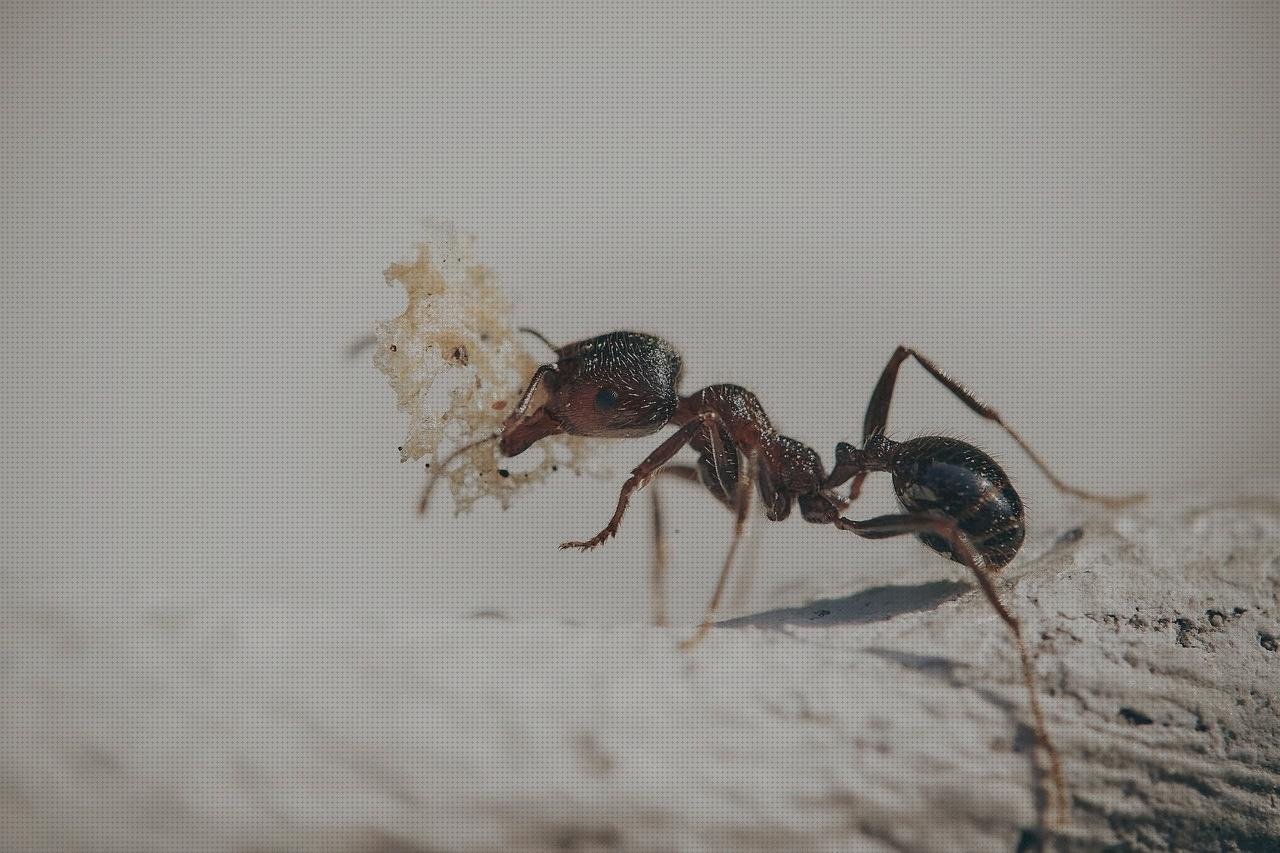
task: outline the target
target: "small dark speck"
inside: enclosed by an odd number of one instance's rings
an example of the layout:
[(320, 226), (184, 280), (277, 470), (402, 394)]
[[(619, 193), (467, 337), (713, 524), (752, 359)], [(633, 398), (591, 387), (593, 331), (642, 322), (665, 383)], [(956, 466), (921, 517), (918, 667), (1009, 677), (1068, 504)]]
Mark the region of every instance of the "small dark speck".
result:
[(394, 344), (390, 344), (388, 349), (392, 352), (396, 352), (398, 347)]
[(1122, 707), (1119, 712), (1120, 716), (1126, 721), (1131, 724), (1140, 726), (1154, 724), (1154, 719), (1141, 712), (1127, 707)]
[(558, 471), (558, 465), (553, 465), (552, 464), (551, 469), (553, 472)]
[(1243, 615), (1246, 611), (1246, 609), (1241, 607), (1235, 607), (1233, 610), (1233, 615), (1238, 616)]
[(426, 468), (430, 468), (431, 467), (431, 463), (427, 462), (428, 463), (424, 463), (424, 467)]
[(1080, 527), (1075, 527), (1065, 532), (1058, 537), (1056, 544), (1060, 545), (1073, 543), (1079, 541), (1083, 536), (1083, 529)]
[(403, 446), (399, 446), (398, 445), (397, 450), (402, 452), (403, 450)]
[(1276, 652), (1280, 647), (1280, 643), (1275, 636), (1268, 634), (1259, 634), (1259, 644), (1265, 649), (1272, 652)]
[(498, 469), (498, 473), (501, 477), (506, 478), (510, 476), (509, 470), (505, 469)]
[(820, 609), (812, 612), (809, 617), (810, 621), (814, 621), (830, 615), (831, 611), (824, 609)]

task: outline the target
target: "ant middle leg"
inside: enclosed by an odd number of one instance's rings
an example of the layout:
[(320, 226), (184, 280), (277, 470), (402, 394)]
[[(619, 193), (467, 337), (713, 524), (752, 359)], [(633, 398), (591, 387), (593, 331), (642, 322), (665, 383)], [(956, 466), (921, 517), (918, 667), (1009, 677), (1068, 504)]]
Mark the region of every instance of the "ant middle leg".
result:
[[(657, 479), (648, 487), (652, 500), (652, 530), (654, 535), (653, 550), (653, 568), (651, 578), (655, 600), (655, 626), (664, 627), (668, 624), (666, 617), (666, 595), (665, 578), (668, 566), (668, 552), (666, 542), (666, 532)], [(658, 477), (669, 476), (702, 486), (707, 483), (697, 467), (686, 465), (667, 465), (658, 471)], [(742, 607), (749, 596), (753, 578), (751, 573), (752, 565), (748, 562), (748, 573), (742, 575), (733, 592), (732, 603), (734, 607)], [(726, 507), (736, 513), (736, 493), (728, 500), (720, 500)]]
[(753, 453), (748, 456), (736, 483), (735, 500), (735, 523), (733, 536), (714, 591), (706, 610), (702, 621), (691, 636), (678, 645), (682, 651), (689, 651), (702, 640), (714, 624), (714, 616), (721, 602), (733, 564), (736, 552), (745, 530), (751, 505), (752, 477), (757, 464), (757, 455)]
[(946, 539), (957, 557), (971, 570), (983, 594), (1013, 635), (1020, 659), (1023, 678), (1027, 691), (1035, 728), (1036, 741), (1048, 758), (1054, 809), (1064, 822), (1067, 814), (1066, 787), (1059, 754), (1050, 740), (1038, 696), (1034, 663), (1023, 637), (1019, 621), (1004, 605), (978, 552), (954, 520), (921, 514), (882, 515), (862, 522), (840, 517), (833, 522), (837, 527), (871, 540), (909, 534), (930, 533)]
[[(865, 415), (863, 435), (864, 445), (869, 438), (884, 433), (891, 400), (900, 366), (907, 358), (913, 358), (933, 377), (976, 414), (999, 425), (1019, 446), (1058, 490), (1076, 497), (1115, 508), (1127, 506), (1145, 500), (1146, 495), (1142, 493), (1119, 497), (1101, 495), (1071, 486), (1057, 477), (1034, 449), (1011, 427), (1005, 422), (997, 411), (981, 402), (965, 387), (951, 378), (927, 358), (915, 350), (904, 346), (898, 346), (885, 367), (874, 389)], [(855, 480), (853, 498), (861, 484), (861, 480)]]
[[(666, 534), (659, 488), (655, 481), (650, 487), (652, 518), (653, 550), (653, 561), (651, 575), (651, 586), (654, 599), (654, 626), (663, 627), (668, 625), (666, 609), (667, 596), (665, 580), (668, 566), (668, 555), (666, 543)], [(699, 483), (699, 474), (694, 467), (683, 465), (668, 465), (658, 470), (657, 476), (674, 476), (695, 483)]]
[(560, 544), (561, 549), (574, 548), (588, 550), (599, 545), (617, 533), (618, 527), (629, 503), (632, 493), (646, 485), (675, 455), (679, 450), (689, 443), (700, 430), (706, 428), (717, 429), (719, 417), (713, 412), (704, 412), (694, 419), (686, 423), (659, 445), (632, 473), (621, 489), (615, 511), (605, 528), (590, 540), (565, 542)]

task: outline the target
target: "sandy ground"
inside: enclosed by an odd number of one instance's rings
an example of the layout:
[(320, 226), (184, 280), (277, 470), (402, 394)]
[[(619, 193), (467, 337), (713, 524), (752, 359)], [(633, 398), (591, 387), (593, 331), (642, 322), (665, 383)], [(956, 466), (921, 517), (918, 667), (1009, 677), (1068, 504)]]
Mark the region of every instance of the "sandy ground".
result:
[[(1113, 517), (1058, 496), (1011, 442), (908, 366), (893, 405), (892, 435), (946, 434), (974, 441), (1001, 461), (1029, 507), (1030, 540), (1002, 582), (1035, 647), (1051, 732), (1064, 754), (1074, 805), (1064, 845), (1264, 849), (1277, 838), (1277, 617), (1280, 372), (1280, 5), (1226, 2), (1125, 6), (1108, 3), (547, 3), (218, 5), (0, 3), (0, 849), (49, 851), (287, 851), (1011, 849), (1036, 843), (1041, 805), (1013, 647), (959, 570), (912, 541), (863, 542), (797, 521), (756, 527), (740, 568), (756, 582), (695, 654), (673, 650), (700, 615), (729, 536), (724, 508), (683, 484), (668, 487), (673, 629), (650, 628), (648, 517), (642, 502), (609, 546), (586, 556), (554, 548), (600, 529), (626, 472), (658, 442), (623, 441), (603, 453), (614, 474), (599, 480), (558, 474), (501, 511), (411, 513), (422, 469), (397, 463), (406, 428), (381, 375), (347, 347), (404, 306), (381, 272), (412, 257), (427, 217), (458, 222), (514, 301), (516, 318), (561, 343), (623, 328), (661, 334), (685, 355), (684, 390), (730, 381), (755, 391), (778, 427), (831, 459), (836, 441), (856, 439), (869, 392), (895, 345), (913, 344), (1006, 415), (1069, 482), (1102, 492), (1152, 491), (1149, 505)], [(868, 518), (892, 508), (886, 484), (872, 480), (860, 505)]]
[[(960, 579), (878, 586), (800, 607), (766, 610), (725, 622), (691, 655), (672, 648), (677, 632), (634, 626), (599, 627), (491, 613), (462, 618), (401, 614), (381, 608), (255, 604), (82, 614), (57, 605), (5, 604), (0, 664), (4, 686), (0, 846), (12, 850), (821, 850), (1013, 849), (1042, 837), (1043, 802), (1014, 648), (984, 601)], [(1004, 589), (1035, 647), (1052, 735), (1064, 755), (1072, 803), (1071, 823), (1048, 838), (1066, 849), (1202, 847), (1255, 850), (1280, 843), (1280, 652), (1280, 490), (1222, 503), (1161, 504), (1118, 516), (1082, 514), (1082, 527), (1065, 530), (1010, 573)], [(949, 564), (928, 560), (944, 579)]]

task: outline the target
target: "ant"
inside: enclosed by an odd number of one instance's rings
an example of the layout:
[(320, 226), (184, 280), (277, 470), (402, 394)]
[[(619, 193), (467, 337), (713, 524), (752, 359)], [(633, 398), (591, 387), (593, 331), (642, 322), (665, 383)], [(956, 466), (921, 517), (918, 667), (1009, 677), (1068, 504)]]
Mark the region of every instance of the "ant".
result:
[[(991, 578), (1017, 555), (1026, 533), (1022, 501), (1001, 467), (981, 449), (953, 438), (930, 436), (895, 442), (884, 434), (900, 365), (912, 358), (974, 413), (1003, 427), (1059, 491), (1117, 508), (1143, 500), (1144, 494), (1114, 499), (1073, 488), (1057, 478), (1028, 444), (999, 415), (916, 350), (900, 346), (893, 352), (874, 389), (864, 418), (861, 447), (842, 441), (836, 445), (834, 468), (827, 474), (817, 451), (775, 430), (756, 396), (741, 386), (717, 383), (683, 397), (678, 390), (683, 361), (673, 346), (657, 337), (637, 332), (617, 331), (558, 347), (531, 329), (521, 329), (538, 337), (557, 354), (555, 363), (538, 367), (500, 432), (480, 441), (499, 439), (500, 451), (509, 458), (520, 454), (544, 437), (562, 433), (583, 436), (634, 438), (651, 434), (669, 425), (677, 428), (633, 470), (621, 489), (615, 511), (603, 529), (587, 540), (561, 543), (560, 548), (593, 549), (616, 534), (632, 495), (661, 474), (698, 482), (735, 513), (733, 539), (699, 628), (679, 646), (685, 651), (699, 643), (713, 625), (747, 519), (754, 487), (770, 521), (784, 520), (797, 504), (805, 522), (834, 525), (869, 540), (913, 534), (931, 549), (969, 568), (982, 592), (1011, 633), (1018, 651), (1038, 745), (1048, 758), (1057, 811), (1066, 818), (1065, 785), (1059, 756), (1048, 735), (1035, 685), (1035, 669), (1017, 618), (1003, 604)], [(877, 471), (891, 474), (901, 513), (854, 521), (842, 514), (858, 497), (866, 476)], [(668, 464), (686, 444), (699, 453), (696, 467)], [(849, 482), (847, 498), (835, 491)]]

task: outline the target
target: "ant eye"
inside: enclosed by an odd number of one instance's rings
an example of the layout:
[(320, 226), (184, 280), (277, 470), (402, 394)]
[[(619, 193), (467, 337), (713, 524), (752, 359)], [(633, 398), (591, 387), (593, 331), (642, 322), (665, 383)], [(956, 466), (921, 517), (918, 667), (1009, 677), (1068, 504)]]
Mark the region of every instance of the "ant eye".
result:
[(610, 388), (601, 388), (595, 397), (595, 404), (598, 409), (607, 411), (613, 408), (618, 403), (618, 396), (617, 392)]

